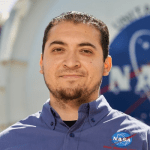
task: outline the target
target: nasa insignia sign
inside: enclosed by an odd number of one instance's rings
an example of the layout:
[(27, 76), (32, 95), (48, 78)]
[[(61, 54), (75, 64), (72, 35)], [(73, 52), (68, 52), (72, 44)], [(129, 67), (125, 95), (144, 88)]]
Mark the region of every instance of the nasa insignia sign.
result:
[(103, 82), (101, 86), (101, 93), (105, 96), (112, 107), (132, 116), (150, 125), (150, 16), (146, 16), (133, 22), (120, 31), (120, 32), (113, 40), (110, 45), (110, 55), (112, 56), (112, 60), (113, 66), (111, 71), (108, 77), (103, 77)]
[(124, 147), (130, 145), (132, 141), (132, 136), (130, 134), (123, 132), (119, 132), (115, 133), (112, 137), (112, 141), (116, 146), (120, 147)]

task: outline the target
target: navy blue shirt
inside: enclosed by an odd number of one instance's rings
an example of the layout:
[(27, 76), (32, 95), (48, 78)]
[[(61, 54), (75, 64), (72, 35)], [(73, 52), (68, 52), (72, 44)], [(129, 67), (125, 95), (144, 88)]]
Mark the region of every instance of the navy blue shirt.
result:
[(132, 117), (121, 112), (113, 109), (110, 107), (103, 95), (102, 95), (97, 99), (89, 103), (82, 104), (79, 108), (78, 113), (78, 119), (75, 124), (70, 127), (66, 125), (55, 110), (50, 106), (49, 99), (47, 101), (43, 106), (42, 111), (36, 113), (30, 116), (25, 119), (18, 122), (0, 133), (0, 150), (107, 150), (111, 149), (126, 150), (150, 150), (150, 127), (140, 121), (137, 120)]

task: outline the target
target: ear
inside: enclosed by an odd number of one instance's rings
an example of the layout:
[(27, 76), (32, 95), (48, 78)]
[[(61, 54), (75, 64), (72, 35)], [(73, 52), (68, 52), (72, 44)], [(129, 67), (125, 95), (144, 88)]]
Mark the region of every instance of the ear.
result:
[(43, 67), (42, 69), (43, 63), (43, 54), (41, 52), (41, 56), (39, 64), (40, 66), (40, 71), (39, 71), (42, 75), (43, 73)]
[(105, 59), (104, 66), (103, 76), (108, 76), (112, 66), (112, 59), (110, 55)]

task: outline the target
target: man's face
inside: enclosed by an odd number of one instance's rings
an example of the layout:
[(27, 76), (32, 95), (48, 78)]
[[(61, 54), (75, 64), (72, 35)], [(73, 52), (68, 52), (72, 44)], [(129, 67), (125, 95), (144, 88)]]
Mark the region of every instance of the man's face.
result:
[(75, 101), (76, 105), (80, 105), (83, 103), (89, 102), (90, 100), (94, 100), (98, 97), (99, 87), (101, 83), (102, 77), (105, 73), (104, 72), (103, 51), (100, 42), (100, 34), (98, 30), (91, 26), (84, 24), (74, 24), (70, 22), (62, 22), (57, 25), (53, 27), (50, 31), (47, 42), (46, 42), (44, 51), (43, 60), (41, 55), (40, 65), (41, 67), (41, 72), (44, 76), (45, 82), (50, 92), (50, 96), (60, 101), (66, 103), (70, 101)]

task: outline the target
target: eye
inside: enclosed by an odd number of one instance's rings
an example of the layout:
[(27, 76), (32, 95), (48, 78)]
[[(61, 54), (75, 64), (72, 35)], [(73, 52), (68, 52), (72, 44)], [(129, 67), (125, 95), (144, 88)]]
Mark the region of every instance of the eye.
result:
[(53, 52), (60, 52), (64, 50), (60, 48), (56, 48), (51, 51)]
[(82, 52), (90, 54), (92, 54), (92, 51), (88, 50), (82, 50)]

